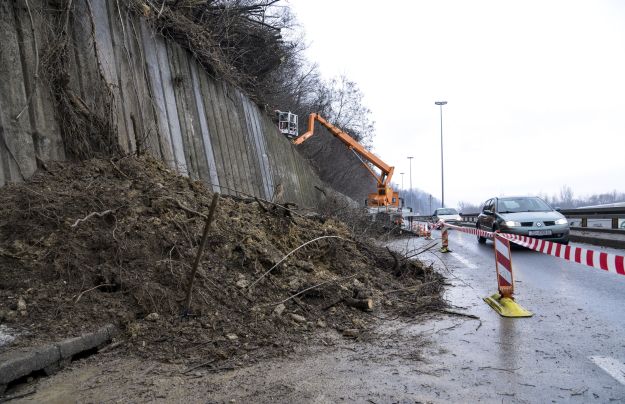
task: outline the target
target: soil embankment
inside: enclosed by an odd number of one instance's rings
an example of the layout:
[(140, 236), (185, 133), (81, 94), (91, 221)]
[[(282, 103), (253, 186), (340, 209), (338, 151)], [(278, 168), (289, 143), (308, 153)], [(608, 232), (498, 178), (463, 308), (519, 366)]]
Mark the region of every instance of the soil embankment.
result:
[[(351, 337), (366, 338), (370, 323), (382, 312), (411, 316), (441, 306), (441, 276), (417, 262), (399, 259), (363, 236), (362, 228), (327, 217), (250, 198), (220, 197), (213, 225), (194, 285), (190, 316), (181, 315), (190, 270), (194, 260), (213, 193), (204, 184), (173, 173), (157, 160), (145, 157), (126, 157), (114, 160), (95, 159), (78, 163), (50, 163), (26, 183), (7, 186), (0, 190), (0, 322), (19, 337), (0, 351), (19, 346), (31, 346), (91, 331), (105, 323), (116, 323), (122, 331), (120, 352), (159, 361), (189, 363), (214, 359), (215, 363), (242, 361), (251, 363), (292, 350), (294, 346), (313, 338), (316, 330), (329, 328)], [(362, 302), (373, 302), (373, 313), (363, 310)]]

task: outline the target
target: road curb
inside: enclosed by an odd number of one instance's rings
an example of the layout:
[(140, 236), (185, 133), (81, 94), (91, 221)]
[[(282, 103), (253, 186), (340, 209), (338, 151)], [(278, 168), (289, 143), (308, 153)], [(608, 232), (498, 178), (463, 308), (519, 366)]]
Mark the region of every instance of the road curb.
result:
[(570, 232), (569, 237), (570, 241), (585, 243), (600, 246), (621, 249), (625, 249), (625, 240), (602, 238), (574, 234)]
[(0, 394), (3, 394), (8, 384), (20, 378), (28, 375), (36, 371), (42, 370), (48, 375), (52, 374), (66, 363), (70, 361), (73, 356), (92, 349), (101, 347), (112, 340), (113, 336), (118, 332), (117, 328), (112, 324), (107, 324), (96, 331), (84, 334), (78, 337), (68, 338), (58, 342), (37, 347), (31, 348), (18, 349), (0, 354)]

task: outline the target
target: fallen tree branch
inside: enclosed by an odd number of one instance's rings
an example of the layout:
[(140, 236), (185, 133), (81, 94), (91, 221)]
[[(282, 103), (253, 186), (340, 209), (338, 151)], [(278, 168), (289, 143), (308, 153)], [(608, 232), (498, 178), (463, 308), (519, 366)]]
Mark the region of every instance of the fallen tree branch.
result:
[[(358, 274), (354, 274), (349, 276), (337, 279), (331, 279), (310, 287), (303, 290), (277, 303), (273, 303), (270, 305), (277, 305), (285, 303), (290, 300), (308, 291), (324, 285), (333, 282), (339, 282), (352, 278), (354, 278)], [(341, 299), (341, 301), (343, 300), (345, 299)]]
[(322, 239), (333, 238), (337, 238), (345, 241), (354, 242), (339, 236), (321, 236), (307, 242), (294, 249), (281, 259), (278, 263), (274, 264), (271, 268), (264, 273), (256, 280), (248, 286), (248, 290), (250, 289), (267, 275), (275, 268), (284, 261), (291, 255), (300, 249), (307, 245)]
[(343, 301), (347, 306), (353, 307), (359, 309), (359, 310), (368, 312), (373, 310), (373, 300), (369, 298), (365, 299), (344, 298)]
[(78, 303), (78, 302), (83, 295), (88, 292), (99, 288), (101, 287), (114, 286), (116, 285), (108, 283), (106, 284), (101, 284), (91, 288), (84, 291), (79, 294), (74, 302), (74, 304)]
[(118, 209), (110, 209), (100, 212), (92, 212), (82, 219), (77, 219), (71, 227), (75, 227), (80, 223), (86, 221), (92, 217), (97, 216), (101, 218), (116, 211)]
[(429, 285), (438, 283), (440, 281), (430, 281), (432, 282), (428, 282), (417, 285), (412, 286), (400, 289), (391, 290), (389, 291), (384, 291), (383, 294), (387, 294), (405, 291), (410, 291), (417, 290), (424, 287)]
[(210, 208), (209, 213), (205, 220), (205, 224), (202, 237), (190, 275), (185, 299), (184, 312), (185, 316), (189, 314), (192, 295), (192, 290), (195, 277), (206, 243), (217, 205), (219, 198), (219, 193), (214, 193)]
[(207, 361), (191, 367), (186, 369), (181, 372), (183, 374), (185, 374), (193, 370), (209, 365), (213, 363), (216, 359), (214, 358), (212, 359)]
[(189, 208), (185, 206), (178, 200), (172, 197), (164, 197), (164, 199), (171, 200), (175, 202), (179, 208), (186, 212), (194, 215), (199, 216), (206, 220), (207, 216), (206, 215), (202, 213)]
[(472, 314), (468, 314), (454, 311), (442, 309), (436, 311), (438, 311), (438, 312), (450, 315), (452, 315), (470, 318), (479, 320), (481, 319), (477, 316)]
[(265, 213), (268, 213), (268, 210), (260, 200), (256, 197), (254, 197), (255, 200)]
[(387, 245), (386, 248), (386, 249), (392, 257), (394, 261), (393, 271), (395, 274), (399, 268), (399, 261), (397, 257)]

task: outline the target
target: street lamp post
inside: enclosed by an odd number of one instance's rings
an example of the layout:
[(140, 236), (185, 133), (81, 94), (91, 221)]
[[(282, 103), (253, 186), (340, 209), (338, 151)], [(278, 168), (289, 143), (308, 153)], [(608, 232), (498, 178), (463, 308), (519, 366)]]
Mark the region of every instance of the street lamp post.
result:
[(402, 172), (400, 173), (401, 177), (401, 190), (403, 194), (404, 188), (404, 174), (406, 173)]
[[(412, 178), (411, 161), (413, 158), (412, 156), (408, 156), (409, 164), (409, 175), (410, 193), (411, 198), (410, 203), (410, 207), (413, 208), (412, 185)], [(412, 211), (414, 212), (414, 208)]]
[(444, 207), (444, 171), (443, 148), (443, 129), (442, 110), (442, 106), (448, 103), (445, 101), (436, 101), (435, 104), (439, 106), (440, 112), (440, 119), (441, 151), (441, 203), (441, 207)]

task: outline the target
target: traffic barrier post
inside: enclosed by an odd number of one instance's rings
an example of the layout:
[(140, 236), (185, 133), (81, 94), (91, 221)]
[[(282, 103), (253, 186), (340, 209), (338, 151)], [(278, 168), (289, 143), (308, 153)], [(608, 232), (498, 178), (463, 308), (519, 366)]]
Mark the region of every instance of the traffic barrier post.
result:
[(441, 230), (442, 240), (442, 245), (439, 251), (442, 253), (446, 253), (453, 252), (449, 249), (448, 232), (448, 228), (443, 223), (443, 226)]
[(494, 232), (493, 239), (498, 287), (498, 293), (488, 297), (483, 300), (502, 316), (507, 317), (531, 317), (533, 314), (514, 301), (514, 281), (510, 242), (507, 238), (503, 237), (499, 232)]
[(428, 240), (433, 240), (431, 232), (431, 227), (429, 223), (426, 223), (426, 235), (425, 239)]

